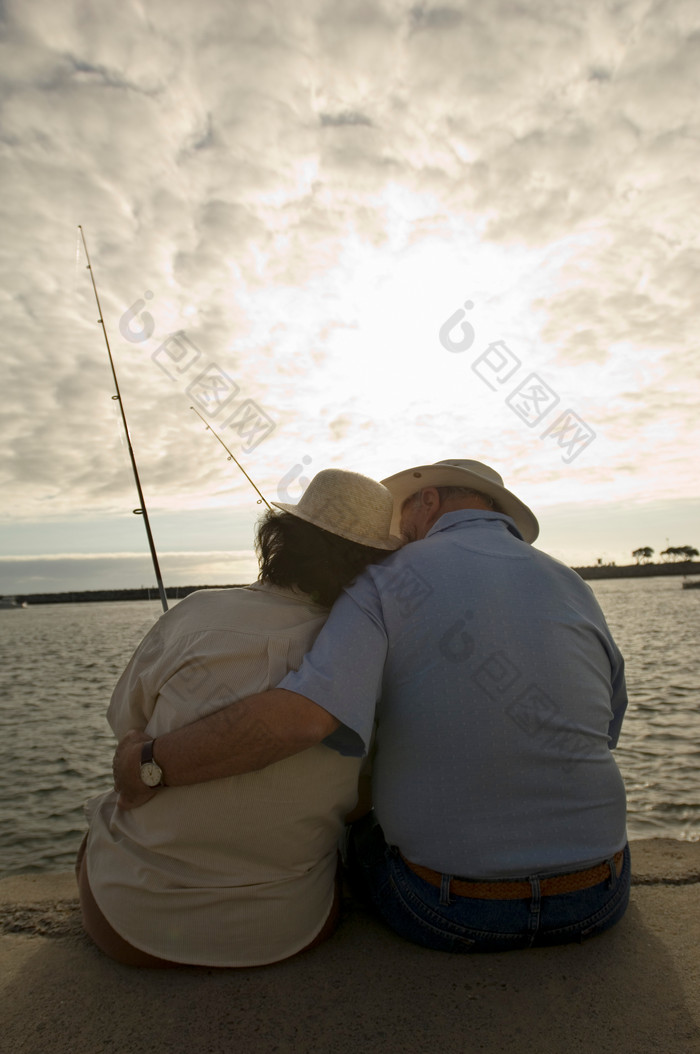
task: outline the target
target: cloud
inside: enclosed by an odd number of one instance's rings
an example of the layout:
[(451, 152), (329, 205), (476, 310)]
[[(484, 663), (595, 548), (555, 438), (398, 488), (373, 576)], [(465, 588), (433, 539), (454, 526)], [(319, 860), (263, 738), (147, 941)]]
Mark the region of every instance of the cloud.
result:
[(452, 30), (457, 28), (463, 21), (465, 17), (465, 12), (454, 7), (438, 6), (430, 8), (425, 5), (417, 5), (409, 11), (413, 31), (430, 30)]
[[(3, 488), (6, 520), (112, 515), (137, 504), (77, 223), (84, 224), (148, 507), (169, 512), (247, 502), (246, 487), (189, 409), (198, 372), (214, 367), (276, 426), (253, 451), (220, 409), (210, 422), (268, 491), (306, 456), (315, 468), (342, 463), (379, 475), (469, 442), (553, 490), (578, 486), (589, 501), (618, 488), (627, 494), (659, 484), (669, 499), (685, 495), (694, 471), (698, 331), (697, 132), (700, 19), (684, 3), (552, 7), (539, 3), (449, 4), (312, 2), (271, 8), (252, 2), (87, 6), (72, 0), (6, 4), (0, 66), (3, 91), (0, 129), (5, 175), (0, 201), (2, 294)], [(490, 390), (472, 369), (473, 357), (492, 339), (507, 339), (526, 371), (537, 373), (597, 431), (596, 442), (568, 469), (555, 446), (514, 416), (503, 391)], [(478, 343), (461, 357), (448, 355), (437, 338), (439, 326), (470, 295), (478, 304)], [(154, 333), (141, 341), (122, 337), (118, 322), (138, 302), (153, 317)], [(180, 371), (157, 350), (176, 333), (185, 334), (200, 356)]]
[[(30, 557), (0, 557), (0, 577), (3, 595), (19, 595), (100, 589), (137, 588), (153, 588), (155, 597), (157, 587), (153, 567), (147, 555), (136, 553), (113, 553), (84, 555), (66, 554)], [(211, 584), (215, 585), (248, 583), (257, 579), (257, 561), (254, 553), (248, 550), (233, 552), (160, 553), (161, 570), (166, 587)]]
[(372, 122), (366, 115), (356, 112), (343, 112), (335, 114), (320, 113), (320, 120), (322, 127), (335, 127), (372, 126)]

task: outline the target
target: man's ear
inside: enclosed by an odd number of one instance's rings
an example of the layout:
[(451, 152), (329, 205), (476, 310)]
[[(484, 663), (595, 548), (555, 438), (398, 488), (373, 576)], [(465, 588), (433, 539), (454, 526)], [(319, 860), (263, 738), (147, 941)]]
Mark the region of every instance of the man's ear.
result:
[(427, 487), (422, 490), (421, 495), (421, 502), (425, 510), (431, 512), (435, 511), (440, 507), (441, 503), (440, 495), (436, 487)]
[(421, 496), (422, 508), (426, 518), (426, 533), (437, 521), (439, 517), (442, 504), (441, 497), (436, 487), (429, 487), (424, 489)]

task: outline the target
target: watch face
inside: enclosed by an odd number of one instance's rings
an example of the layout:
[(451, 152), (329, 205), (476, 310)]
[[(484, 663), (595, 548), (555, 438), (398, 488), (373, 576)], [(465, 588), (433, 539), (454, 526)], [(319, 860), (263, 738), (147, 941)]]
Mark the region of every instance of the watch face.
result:
[(141, 765), (140, 771), (141, 779), (147, 786), (152, 787), (158, 786), (161, 782), (162, 776), (162, 769), (154, 762), (149, 762)]

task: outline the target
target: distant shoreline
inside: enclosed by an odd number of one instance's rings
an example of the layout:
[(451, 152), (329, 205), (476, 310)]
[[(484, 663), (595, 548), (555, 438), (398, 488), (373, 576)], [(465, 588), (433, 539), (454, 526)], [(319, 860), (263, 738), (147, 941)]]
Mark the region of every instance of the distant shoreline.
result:
[(589, 580), (646, 577), (672, 576), (700, 574), (700, 561), (683, 561), (675, 563), (658, 563), (623, 565), (597, 565), (589, 567), (578, 567), (572, 568), (584, 579)]
[[(29, 605), (116, 601), (158, 600), (160, 596), (155, 586), (151, 588), (109, 589), (82, 591), (70, 591), (55, 593), (15, 594), (17, 602)], [(700, 561), (686, 561), (675, 563), (628, 565), (600, 565), (572, 568), (580, 577), (586, 580), (692, 575), (700, 575)], [(243, 588), (247, 582), (227, 585), (195, 585), (166, 588), (167, 599), (181, 599), (193, 592), (204, 589)]]
[[(91, 602), (148, 600), (159, 601), (160, 597), (158, 589), (154, 586), (150, 588), (144, 587), (125, 589), (107, 589), (83, 591), (69, 591), (57, 593), (14, 594), (16, 601), (29, 605)], [(171, 587), (165, 589), (167, 598), (172, 600), (181, 599), (193, 592), (206, 589), (243, 588), (249, 583), (238, 583), (226, 585), (198, 585)]]

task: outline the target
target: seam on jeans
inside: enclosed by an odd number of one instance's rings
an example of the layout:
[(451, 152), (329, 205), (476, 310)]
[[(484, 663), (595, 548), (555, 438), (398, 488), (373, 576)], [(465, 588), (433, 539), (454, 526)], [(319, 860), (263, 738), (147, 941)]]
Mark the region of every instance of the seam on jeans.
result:
[[(605, 921), (619, 909), (620, 904), (629, 894), (629, 883), (621, 881), (622, 875), (617, 878), (617, 884), (613, 893), (609, 900), (591, 915), (576, 922), (565, 926), (549, 927), (541, 931), (541, 935), (554, 936), (564, 935), (568, 933), (579, 933), (583, 936), (597, 925)], [(608, 879), (603, 881), (607, 883)]]
[(583, 936), (598, 925), (605, 922), (619, 909), (621, 901), (625, 899), (627, 890), (623, 889), (616, 889), (615, 894), (608, 902), (595, 913), (573, 924), (551, 928), (549, 927), (540, 931), (540, 935), (553, 936), (562, 936), (568, 933), (579, 933)]
[[(466, 926), (446, 918), (438, 913), (409, 887), (403, 888), (395, 879), (402, 876), (390, 874), (389, 878), (399, 904), (415, 923), (429, 933), (444, 939), (462, 940), (472, 945), (484, 940), (503, 942), (510, 942), (523, 939), (523, 931), (491, 931)], [(425, 913), (432, 917), (433, 922), (426, 918)], [(420, 908), (421, 914), (417, 914), (416, 908)]]

